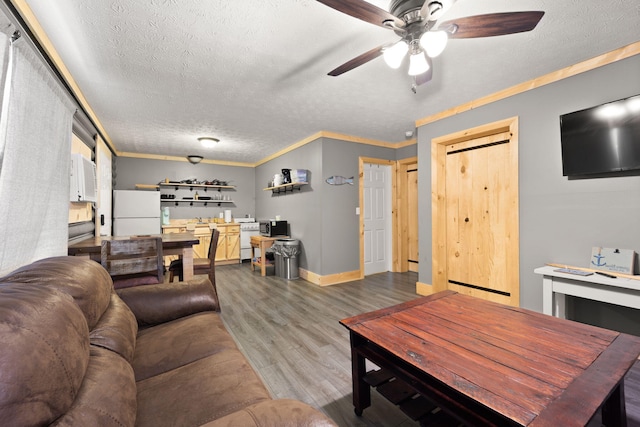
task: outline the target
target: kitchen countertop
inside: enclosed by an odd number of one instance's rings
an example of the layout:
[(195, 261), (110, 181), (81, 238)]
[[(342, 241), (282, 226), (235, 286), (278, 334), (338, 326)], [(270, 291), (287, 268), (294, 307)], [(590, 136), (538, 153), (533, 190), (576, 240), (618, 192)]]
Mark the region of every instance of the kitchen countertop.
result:
[(209, 227), (210, 225), (214, 225), (218, 227), (231, 226), (236, 225), (240, 225), (240, 223), (233, 222), (229, 223), (216, 223), (213, 218), (206, 222), (191, 222), (194, 220), (181, 220), (183, 219), (175, 220), (171, 220), (169, 225), (162, 225), (163, 229), (167, 228), (182, 227), (192, 226), (197, 227)]

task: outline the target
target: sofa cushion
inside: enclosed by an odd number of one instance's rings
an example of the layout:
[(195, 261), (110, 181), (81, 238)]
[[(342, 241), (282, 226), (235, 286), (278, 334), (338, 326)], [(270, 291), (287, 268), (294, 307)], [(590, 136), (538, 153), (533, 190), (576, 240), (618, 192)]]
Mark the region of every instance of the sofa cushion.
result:
[(124, 303), (113, 290), (111, 294), (111, 302), (110, 304), (94, 328), (90, 333), (90, 343), (113, 351), (125, 358), (128, 362), (132, 362), (136, 341), (136, 336), (138, 329), (137, 322), (134, 315), (125, 303)]
[(227, 349), (184, 366), (138, 382), (138, 408), (136, 426), (198, 426), (259, 402), (270, 399), (269, 393), (240, 351), (235, 349)]
[(37, 284), (15, 284), (1, 283), (0, 288), (0, 335), (2, 342), (0, 350), (0, 425), (47, 425), (65, 413), (71, 406), (80, 389), (89, 361), (89, 333), (85, 318), (72, 297), (55, 289), (50, 289)]
[(215, 311), (219, 308), (217, 298), (213, 286), (208, 278), (204, 277), (184, 282), (132, 287), (117, 290), (118, 294), (133, 312), (141, 326), (150, 326), (170, 321), (196, 313), (206, 311)]
[(226, 330), (218, 313), (210, 312), (196, 314), (142, 330), (138, 334), (134, 356), (133, 365), (137, 381), (139, 381), (182, 366), (226, 349), (237, 349), (236, 344)]
[(111, 292), (113, 286), (111, 278), (104, 268), (94, 261), (77, 257), (54, 257), (43, 259), (22, 267), (6, 276), (0, 279), (0, 282), (29, 283), (36, 283), (42, 286), (58, 289), (72, 296), (85, 316), (90, 329), (92, 329), (109, 305)]
[(52, 425), (57, 426), (112, 427), (135, 426), (136, 408), (136, 388), (132, 366), (124, 359), (112, 351), (91, 345), (90, 362), (83, 383), (78, 395), (70, 409)]

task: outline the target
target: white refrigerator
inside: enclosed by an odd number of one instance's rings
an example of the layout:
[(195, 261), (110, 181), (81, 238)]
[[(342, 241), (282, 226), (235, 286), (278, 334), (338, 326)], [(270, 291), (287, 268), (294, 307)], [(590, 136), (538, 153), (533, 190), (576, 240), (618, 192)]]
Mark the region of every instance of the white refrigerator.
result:
[(114, 236), (144, 235), (157, 234), (161, 234), (161, 209), (160, 192), (156, 191), (124, 190), (113, 190), (113, 198)]

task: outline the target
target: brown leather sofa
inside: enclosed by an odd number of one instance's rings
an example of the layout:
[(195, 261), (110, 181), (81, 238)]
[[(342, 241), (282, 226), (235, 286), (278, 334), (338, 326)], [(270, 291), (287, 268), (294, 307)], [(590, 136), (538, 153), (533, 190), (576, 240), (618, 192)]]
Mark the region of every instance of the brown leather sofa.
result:
[(57, 257), (37, 261), (21, 268), (0, 279), (0, 425), (7, 426), (204, 426), (210, 427), (231, 426), (336, 426), (333, 422), (316, 409), (295, 400), (274, 400), (226, 330), (217, 311), (218, 300), (208, 278), (179, 283), (141, 286), (114, 291), (110, 276), (97, 262), (73, 257)]

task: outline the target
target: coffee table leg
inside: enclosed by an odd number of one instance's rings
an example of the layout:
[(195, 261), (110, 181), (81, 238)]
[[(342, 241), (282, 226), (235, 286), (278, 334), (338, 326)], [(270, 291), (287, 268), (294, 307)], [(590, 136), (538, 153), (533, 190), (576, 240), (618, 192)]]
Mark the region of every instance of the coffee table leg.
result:
[(363, 410), (371, 405), (370, 387), (364, 380), (366, 372), (365, 358), (359, 353), (358, 349), (359, 343), (364, 339), (352, 333), (350, 338), (351, 344), (352, 370), (353, 396), (354, 411), (357, 416), (362, 416)]
[(602, 424), (607, 427), (614, 426), (627, 427), (627, 422), (624, 389), (624, 378), (618, 384), (602, 407)]

